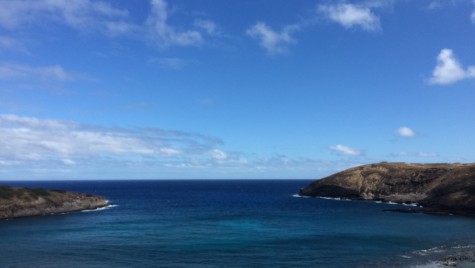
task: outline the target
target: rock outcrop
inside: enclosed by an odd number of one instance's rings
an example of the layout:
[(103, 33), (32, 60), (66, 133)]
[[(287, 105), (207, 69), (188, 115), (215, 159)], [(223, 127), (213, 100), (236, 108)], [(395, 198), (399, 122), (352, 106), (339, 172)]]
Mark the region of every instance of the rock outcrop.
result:
[(475, 164), (426, 164), (392, 163), (382, 163), (365, 165), (348, 169), (314, 182), (300, 191), (300, 195), (304, 196), (337, 197), (350, 199), (373, 200), (402, 203), (416, 203), (423, 206), (425, 212), (444, 212), (468, 215), (475, 215)]
[(93, 195), (77, 193), (59, 190), (36, 189), (24, 188), (18, 188), (6, 186), (0, 186), (0, 219), (15, 218), (21, 217), (43, 215), (70, 212), (79, 211), (89, 209), (95, 209), (109, 205), (108, 204), (104, 197)]

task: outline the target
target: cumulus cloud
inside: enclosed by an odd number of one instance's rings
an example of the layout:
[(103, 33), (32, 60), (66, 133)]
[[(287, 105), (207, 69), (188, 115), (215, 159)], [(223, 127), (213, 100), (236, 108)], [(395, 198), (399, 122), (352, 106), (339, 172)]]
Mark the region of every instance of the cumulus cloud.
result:
[(329, 5), (319, 5), (318, 12), (322, 14), (329, 19), (341, 25), (346, 28), (359, 27), (365, 30), (370, 31), (376, 31), (381, 29), (380, 20), (371, 10), (369, 7), (357, 5), (346, 3), (339, 3), (341, 4)]
[(222, 142), (218, 139), (198, 134), (157, 129), (139, 129), (109, 128), (98, 126), (81, 124), (69, 121), (49, 120), (13, 115), (0, 115), (0, 161), (7, 163), (18, 163), (24, 161), (57, 161), (69, 165), (75, 165), (76, 159), (108, 157), (114, 158), (121, 157), (176, 157), (184, 154), (193, 155), (205, 155), (210, 151), (214, 153), (213, 158), (224, 159), (227, 154), (214, 148)]
[(399, 136), (404, 137), (408, 137), (408, 138), (416, 136), (416, 134), (411, 128), (407, 127), (401, 127), (396, 131)]
[(475, 78), (475, 66), (469, 66), (465, 69), (454, 55), (453, 51), (450, 49), (442, 49), (437, 58), (437, 64), (433, 71), (432, 76), (429, 80), (429, 84), (440, 85), (446, 85), (455, 83), (462, 80), (471, 78)]
[(344, 145), (338, 144), (339, 145), (330, 146), (329, 148), (330, 150), (339, 154), (351, 156), (358, 156), (362, 154), (361, 151), (358, 150)]
[(249, 28), (246, 32), (249, 36), (258, 40), (261, 47), (262, 47), (271, 55), (279, 54), (287, 52), (287, 47), (288, 45), (296, 42), (292, 35), (295, 31), (299, 30), (299, 26), (295, 25), (289, 25), (285, 27), (279, 32), (276, 31), (263, 22), (257, 22), (256, 24)]

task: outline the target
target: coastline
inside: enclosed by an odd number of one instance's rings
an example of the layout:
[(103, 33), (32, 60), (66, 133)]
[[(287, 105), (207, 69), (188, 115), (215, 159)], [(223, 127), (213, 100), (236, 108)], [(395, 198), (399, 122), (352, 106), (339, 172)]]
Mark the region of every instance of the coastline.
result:
[(432, 164), (396, 163), (380, 162), (382, 163), (370, 164), (350, 168), (315, 181), (300, 190), (299, 195), (312, 196), (316, 197), (320, 196), (356, 200), (367, 200), (407, 204), (416, 204), (424, 207), (421, 209), (413, 210), (398, 210), (398, 212), (436, 214), (451, 214), (465, 216), (475, 216), (475, 163), (465, 164), (436, 163)]
[(0, 186), (0, 220), (20, 218), (25, 217), (40, 216), (56, 214), (76, 212), (87, 210), (92, 210), (105, 207), (111, 204), (102, 196), (59, 190), (52, 190), (40, 188), (20, 188), (5, 186)]
[(429, 260), (424, 264), (410, 266), (415, 268), (444, 267), (475, 268), (475, 245), (466, 245), (464, 246), (456, 246), (449, 248), (433, 248), (424, 250), (417, 251), (413, 253), (423, 256), (428, 256)]

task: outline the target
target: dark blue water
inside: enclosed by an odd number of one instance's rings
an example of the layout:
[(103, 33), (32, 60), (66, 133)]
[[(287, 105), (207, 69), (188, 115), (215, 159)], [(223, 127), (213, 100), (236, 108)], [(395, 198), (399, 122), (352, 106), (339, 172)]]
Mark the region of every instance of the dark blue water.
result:
[(98, 181), (48, 182), (9, 182), (3, 184), (71, 190), (103, 195), (117, 206), (106, 210), (0, 221), (0, 267), (294, 267), (298, 266), (315, 267), (398, 267), (425, 263), (444, 254), (450, 249), (473, 245), (475, 240), (475, 219), (452, 216), (434, 216), (383, 212), (388, 208), (397, 208), (398, 205), (381, 204), (359, 201), (341, 201), (292, 197), (300, 188), (306, 186), (310, 181), (252, 180), (204, 181)]

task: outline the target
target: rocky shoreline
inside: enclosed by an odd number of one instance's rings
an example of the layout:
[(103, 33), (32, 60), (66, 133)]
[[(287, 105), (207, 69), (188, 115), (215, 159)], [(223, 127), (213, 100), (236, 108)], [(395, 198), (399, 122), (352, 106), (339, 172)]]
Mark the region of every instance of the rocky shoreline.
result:
[(398, 212), (442, 214), (452, 214), (468, 216), (475, 216), (475, 164), (427, 164), (393, 163), (384, 162), (376, 164), (365, 165), (348, 169), (316, 181), (299, 191), (300, 196), (340, 198), (358, 200), (368, 200), (422, 205), (423, 209), (410, 209)]
[(59, 190), (38, 189), (24, 188), (19, 188), (7, 186), (0, 186), (0, 220), (5, 219), (45, 215), (72, 212), (95, 209), (110, 205), (104, 197), (100, 196)]
[(440, 264), (444, 267), (475, 267), (475, 250), (471, 249), (473, 250), (464, 250), (444, 257), (440, 262)]

